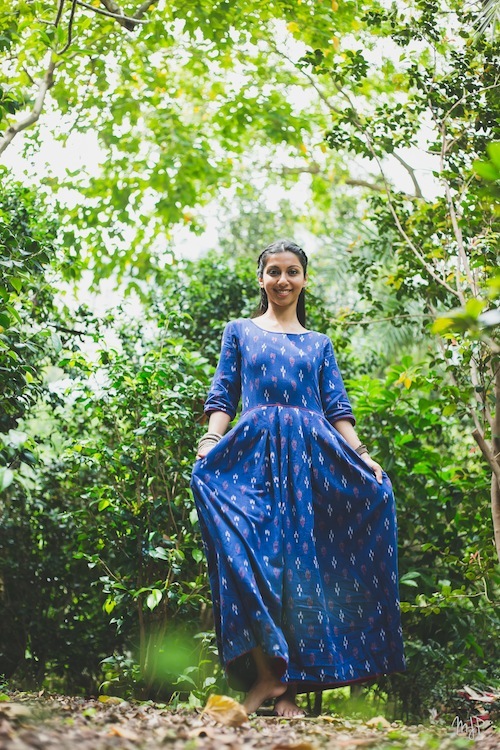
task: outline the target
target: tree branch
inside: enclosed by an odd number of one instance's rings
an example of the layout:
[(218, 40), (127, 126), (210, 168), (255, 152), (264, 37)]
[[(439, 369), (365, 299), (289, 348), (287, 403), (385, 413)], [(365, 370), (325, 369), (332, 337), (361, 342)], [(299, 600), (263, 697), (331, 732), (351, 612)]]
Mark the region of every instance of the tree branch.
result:
[(399, 233), (406, 243), (409, 248), (429, 275), (438, 283), (454, 296), (460, 299), (460, 295), (442, 278), (441, 278), (427, 262), (425, 258), (410, 238), (403, 227), (392, 201), (392, 192), (391, 187), (385, 175), (380, 158), (376, 152), (369, 133), (363, 126), (358, 117), (357, 112), (349, 96), (339, 85), (335, 83), (338, 91), (347, 101), (351, 109), (353, 116), (355, 122), (360, 131), (365, 137), (367, 145), (378, 167), (383, 180), (388, 200), (388, 206)]
[[(465, 295), (463, 294), (460, 276), (460, 267), (462, 263), (472, 294), (474, 295), (475, 287), (474, 281), (471, 275), (468, 259), (464, 249), (462, 232), (458, 223), (456, 211), (448, 181), (442, 176), (441, 181), (444, 187), (453, 230), (458, 250), (456, 272), (456, 285), (457, 293), (462, 304), (465, 305)], [(440, 173), (444, 173), (444, 160), (448, 149), (448, 145), (446, 139), (446, 115), (440, 126), (441, 141), (440, 162)]]
[[(280, 172), (283, 176), (303, 173), (308, 174), (321, 174), (323, 171), (321, 167), (318, 163), (313, 161), (308, 165), (300, 167), (291, 167), (285, 166), (281, 168)], [(352, 178), (347, 178), (341, 181), (345, 184), (356, 187), (363, 187), (378, 192), (384, 192), (385, 188), (381, 185), (364, 180)], [(326, 180), (326, 175), (324, 175)]]
[(71, 10), (70, 14), (70, 18), (68, 24), (68, 38), (66, 43), (64, 47), (56, 53), (60, 56), (64, 54), (68, 50), (70, 46), (72, 41), (73, 31), (73, 25), (76, 8), (77, 0), (72, 0)]
[(495, 375), (495, 413), (492, 431), (492, 446), (497, 459), (500, 452), (500, 362), (498, 362), (498, 366)]
[(280, 49), (276, 45), (272, 39), (268, 39), (268, 43), (273, 47), (275, 53), (286, 60), (296, 69), (298, 69), (301, 74), (305, 76), (320, 98), (325, 104), (330, 111), (342, 114), (341, 110), (335, 107), (318, 85), (312, 75), (307, 72), (304, 68), (297, 65), (297, 63), (292, 60)]
[(151, 6), (157, 4), (158, 0), (145, 0), (139, 7), (133, 17), (126, 16), (120, 6), (113, 0), (101, 0), (102, 5), (106, 8), (108, 12), (103, 11), (92, 6), (88, 6), (80, 0), (78, 3), (95, 11), (111, 17), (118, 21), (118, 23), (131, 32), (139, 24), (147, 23), (142, 18)]
[(47, 68), (43, 79), (39, 85), (38, 95), (32, 110), (27, 116), (16, 123), (8, 127), (0, 141), (0, 155), (4, 152), (18, 133), (27, 128), (39, 119), (44, 103), (47, 92), (52, 86), (54, 82), (53, 76), (56, 65), (56, 60), (51, 54)]
[(500, 487), (500, 465), (495, 455), (485, 439), (483, 433), (478, 429), (474, 429), (472, 434), (491, 469)]
[[(310, 165), (302, 167), (282, 167), (280, 174), (284, 176), (303, 173), (314, 174), (319, 174), (323, 171), (317, 162), (312, 162)], [(385, 188), (383, 185), (356, 178), (347, 178), (339, 180), (343, 184), (355, 187), (363, 187), (376, 192), (385, 193)], [(415, 199), (417, 196), (404, 193), (400, 193), (404, 198), (410, 200)], [(326, 175), (323, 176), (327, 179)]]
[[(127, 29), (132, 30), (136, 25), (141, 24), (145, 24), (149, 21), (137, 19), (121, 15), (117, 15), (101, 9), (95, 6), (90, 5), (82, 0), (77, 0), (78, 5), (92, 11), (96, 13), (113, 19), (118, 21), (121, 25), (126, 27)], [(131, 24), (130, 28), (124, 22)]]
[(54, 26), (57, 28), (61, 18), (65, 1), (66, 0), (59, 0), (58, 4), (58, 8), (56, 18), (54, 22)]
[(405, 168), (409, 175), (413, 183), (415, 190), (415, 196), (418, 198), (422, 198), (424, 197), (422, 192), (418, 181), (416, 177), (414, 169), (401, 157), (395, 152), (392, 152), (392, 156)]
[(401, 314), (399, 315), (389, 316), (381, 318), (375, 319), (368, 318), (355, 321), (348, 321), (341, 319), (331, 319), (331, 322), (337, 323), (343, 326), (346, 326), (379, 323), (391, 321), (399, 319), (433, 318), (433, 316), (429, 314)]

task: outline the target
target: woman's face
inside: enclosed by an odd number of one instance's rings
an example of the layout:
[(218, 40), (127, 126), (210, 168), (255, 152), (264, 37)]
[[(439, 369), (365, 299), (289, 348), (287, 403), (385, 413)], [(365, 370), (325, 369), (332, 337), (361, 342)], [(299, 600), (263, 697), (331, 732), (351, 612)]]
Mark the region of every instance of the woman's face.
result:
[(299, 258), (292, 252), (287, 251), (270, 255), (267, 259), (262, 275), (259, 279), (259, 284), (266, 292), (269, 303), (282, 307), (296, 306), (300, 293), (306, 284), (306, 278)]

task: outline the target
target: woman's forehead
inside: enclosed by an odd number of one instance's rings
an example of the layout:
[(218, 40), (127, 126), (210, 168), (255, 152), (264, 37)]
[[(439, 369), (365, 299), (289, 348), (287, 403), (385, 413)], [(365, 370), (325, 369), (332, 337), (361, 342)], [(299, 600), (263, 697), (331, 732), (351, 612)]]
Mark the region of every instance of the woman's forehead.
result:
[(295, 266), (302, 267), (300, 260), (297, 255), (289, 251), (282, 251), (284, 252), (274, 253), (269, 255), (265, 262), (265, 268), (271, 265), (284, 266)]

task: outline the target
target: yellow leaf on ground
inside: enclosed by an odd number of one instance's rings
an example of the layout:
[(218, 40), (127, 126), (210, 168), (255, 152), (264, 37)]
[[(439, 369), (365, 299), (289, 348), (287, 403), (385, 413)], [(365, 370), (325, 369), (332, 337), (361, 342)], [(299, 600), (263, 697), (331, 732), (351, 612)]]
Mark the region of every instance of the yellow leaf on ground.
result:
[(239, 703), (230, 697), (221, 695), (211, 695), (208, 699), (207, 703), (202, 713), (208, 716), (218, 722), (227, 726), (231, 726), (236, 727), (240, 726), (248, 721), (248, 716), (244, 707)]
[(377, 716), (370, 719), (365, 722), (366, 726), (373, 728), (386, 729), (391, 727), (391, 724), (382, 716)]
[(131, 731), (124, 727), (115, 725), (110, 728), (107, 734), (114, 737), (119, 737), (134, 742), (138, 742), (140, 738), (136, 732)]
[(317, 750), (318, 747), (307, 741), (302, 741), (295, 743), (291, 744), (285, 743), (287, 744), (282, 743), (272, 746), (271, 750)]
[(101, 695), (97, 698), (99, 702), (104, 703), (111, 705), (117, 705), (122, 703), (123, 699), (116, 696)]

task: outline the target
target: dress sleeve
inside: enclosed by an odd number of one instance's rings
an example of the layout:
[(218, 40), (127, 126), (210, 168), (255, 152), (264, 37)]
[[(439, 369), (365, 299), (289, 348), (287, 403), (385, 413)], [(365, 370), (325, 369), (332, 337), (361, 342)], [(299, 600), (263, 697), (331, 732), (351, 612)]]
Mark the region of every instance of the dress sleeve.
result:
[(204, 407), (206, 415), (218, 410), (227, 413), (232, 420), (236, 414), (241, 392), (241, 356), (237, 332), (233, 323), (228, 323), (224, 329), (219, 360)]
[(356, 423), (342, 378), (338, 368), (332, 344), (329, 339), (324, 350), (324, 358), (320, 375), (320, 389), (322, 404), (325, 416), (332, 425), (338, 420), (343, 419), (349, 419), (354, 426)]

